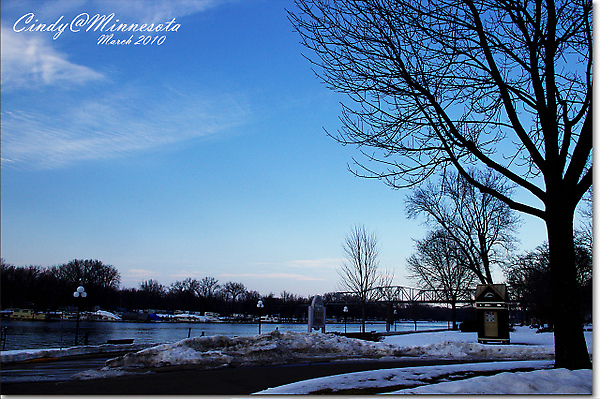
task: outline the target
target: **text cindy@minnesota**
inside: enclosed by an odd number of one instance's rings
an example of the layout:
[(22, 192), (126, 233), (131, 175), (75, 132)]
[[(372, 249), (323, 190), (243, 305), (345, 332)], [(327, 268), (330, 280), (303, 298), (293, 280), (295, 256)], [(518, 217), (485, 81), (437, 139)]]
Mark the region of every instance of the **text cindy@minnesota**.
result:
[[(117, 41), (120, 43), (111, 43), (110, 40), (114, 34), (113, 32), (146, 32), (150, 33), (155, 32), (177, 32), (181, 25), (177, 23), (175, 18), (168, 22), (155, 24), (121, 23), (119, 19), (113, 20), (115, 16), (114, 13), (103, 15), (97, 14), (91, 17), (88, 13), (82, 13), (78, 15), (69, 22), (62, 22), (64, 16), (60, 16), (56, 22), (49, 24), (39, 22), (34, 13), (27, 13), (20, 17), (13, 25), (13, 31), (18, 33), (23, 32), (55, 32), (52, 39), (56, 40), (67, 28), (72, 32), (78, 33), (82, 30), (86, 32), (92, 31), (107, 32), (113, 33), (112, 35), (103, 34), (98, 40), (98, 44), (129, 44), (124, 41)], [(133, 44), (148, 44), (147, 38), (152, 39), (152, 36), (141, 35), (139, 40)], [(162, 43), (167, 36), (162, 36)], [(154, 37), (155, 42), (158, 37)], [(133, 39), (132, 35), (129, 40)]]

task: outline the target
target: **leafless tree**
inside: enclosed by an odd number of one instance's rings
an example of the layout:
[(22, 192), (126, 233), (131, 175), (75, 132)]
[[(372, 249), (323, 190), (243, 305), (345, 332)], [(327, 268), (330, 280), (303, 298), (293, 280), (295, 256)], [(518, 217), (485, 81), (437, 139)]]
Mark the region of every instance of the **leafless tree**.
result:
[(438, 298), (450, 304), (452, 309), (452, 315), (453, 329), (457, 329), (456, 318), (456, 304), (458, 300), (465, 299), (465, 290), (471, 288), (476, 278), (476, 274), (471, 269), (464, 267), (462, 250), (453, 238), (444, 229), (428, 233), (425, 239), (416, 241), (416, 253), (410, 256), (407, 261), (410, 277), (418, 282), (419, 286), (436, 291)]
[(153, 295), (160, 296), (164, 295), (164, 294), (166, 290), (164, 286), (157, 281), (152, 279), (150, 279), (140, 283), (140, 291), (144, 291)]
[(590, 252), (592, 252), (593, 246), (593, 194), (591, 188), (586, 194), (583, 199), (579, 213), (583, 220), (582, 221), (580, 228), (576, 230), (575, 236), (577, 241), (578, 239), (584, 245), (588, 247)]
[(218, 283), (218, 280), (213, 277), (203, 277), (199, 282), (198, 286), (199, 290), (198, 294), (203, 297), (207, 299), (212, 299), (215, 295), (216, 292), (220, 287)]
[[(574, 214), (578, 203), (592, 185), (592, 92), (592, 0), (296, 0), (298, 11), (290, 13), (290, 19), (300, 34), (304, 45), (317, 56), (309, 59), (315, 64), (317, 73), (330, 88), (349, 95), (351, 102), (343, 106), (341, 131), (334, 137), (342, 144), (358, 145), (364, 157), (353, 170), (357, 175), (379, 179), (396, 188), (416, 185), (452, 167), (475, 187), (505, 202), (513, 209), (541, 218), (546, 223), (552, 273), (551, 287), (554, 295), (556, 367), (592, 368), (579, 316), (573, 236)], [(508, 179), (520, 192), (511, 197), (490, 187), (469, 172), (471, 166), (493, 170)]]
[[(514, 234), (519, 224), (519, 219), (507, 204), (487, 193), (481, 192), (471, 185), (459, 173), (447, 172), (439, 185), (429, 182), (414, 191), (407, 199), (407, 212), (410, 218), (424, 214), (428, 225), (435, 229), (443, 229), (447, 239), (452, 239), (460, 251), (463, 264), (474, 273), (482, 284), (493, 284), (491, 265), (501, 265), (513, 248), (516, 241)], [(472, 172), (489, 186), (502, 193), (508, 193), (508, 188), (498, 175), (489, 170), (485, 172)]]
[(346, 237), (343, 245), (343, 249), (346, 255), (346, 259), (342, 264), (339, 270), (340, 280), (339, 284), (342, 290), (353, 293), (358, 299), (361, 305), (362, 317), (362, 332), (365, 333), (366, 303), (377, 296), (377, 291), (374, 290), (380, 280), (378, 272), (379, 262), (377, 258), (379, 253), (378, 242), (377, 236), (373, 233), (369, 233), (364, 226), (353, 226), (350, 232)]
[(227, 282), (222, 286), (221, 290), (226, 298), (231, 298), (232, 304), (231, 313), (234, 313), (236, 299), (247, 292), (246, 286), (242, 283), (234, 282)]
[(88, 291), (99, 290), (103, 293), (107, 290), (119, 288), (121, 276), (117, 269), (113, 265), (103, 264), (100, 260), (85, 259), (87, 260), (75, 259), (67, 263), (51, 269), (58, 279), (66, 282), (71, 286), (76, 287), (83, 284)]

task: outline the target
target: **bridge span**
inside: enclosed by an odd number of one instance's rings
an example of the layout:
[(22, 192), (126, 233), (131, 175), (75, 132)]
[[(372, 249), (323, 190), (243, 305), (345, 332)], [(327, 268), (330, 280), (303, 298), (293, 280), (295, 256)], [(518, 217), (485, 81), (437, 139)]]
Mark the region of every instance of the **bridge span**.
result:
[[(438, 304), (447, 304), (452, 302), (447, 294), (441, 290), (425, 289), (402, 286), (388, 286), (386, 287), (375, 287), (369, 290), (369, 302), (396, 303), (415, 303)], [(463, 289), (455, 292), (455, 303), (475, 303), (475, 289)], [(332, 300), (336, 302), (342, 301), (349, 296), (355, 296), (355, 292), (343, 291), (338, 291), (333, 294)]]

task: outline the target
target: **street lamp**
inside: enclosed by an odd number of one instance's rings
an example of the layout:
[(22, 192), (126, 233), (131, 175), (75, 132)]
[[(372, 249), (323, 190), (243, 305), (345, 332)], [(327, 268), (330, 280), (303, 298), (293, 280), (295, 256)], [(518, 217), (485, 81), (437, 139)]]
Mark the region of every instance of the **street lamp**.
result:
[[(78, 344), (79, 325), (80, 313), (80, 307), (78, 302), (77, 307), (77, 314), (76, 325), (75, 346), (79, 345)], [(77, 298), (79, 297), (84, 298), (88, 295), (85, 291), (83, 286), (79, 286), (73, 294), (74, 297)]]
[(257, 304), (257, 307), (259, 311), (259, 318), (258, 322), (259, 330), (259, 336), (261, 333), (261, 322), (262, 308), (264, 308), (264, 305), (262, 300), (259, 300)]
[(343, 309), (344, 317), (344, 321), (345, 333), (347, 333), (347, 319), (348, 307), (346, 306), (345, 305)]
[(397, 329), (396, 323), (397, 315), (397, 309), (394, 309), (394, 330), (396, 333)]

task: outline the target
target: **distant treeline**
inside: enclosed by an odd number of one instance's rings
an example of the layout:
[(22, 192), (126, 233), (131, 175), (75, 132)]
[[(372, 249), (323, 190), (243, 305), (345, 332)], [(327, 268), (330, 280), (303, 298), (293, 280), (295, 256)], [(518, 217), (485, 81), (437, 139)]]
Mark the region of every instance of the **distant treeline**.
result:
[[(244, 284), (236, 282), (226, 282), (222, 284), (214, 277), (205, 277), (199, 280), (190, 278), (165, 286), (154, 280), (143, 281), (138, 288), (120, 288), (121, 276), (117, 269), (98, 260), (73, 260), (65, 264), (47, 267), (37, 266), (15, 266), (7, 263), (2, 259), (0, 267), (1, 295), (1, 308), (26, 308), (41, 311), (73, 308), (77, 306), (89, 310), (99, 307), (106, 310), (119, 311), (153, 310), (171, 312), (177, 310), (196, 312), (216, 312), (224, 316), (236, 314), (257, 315), (277, 315), (283, 320), (305, 320), (312, 297), (304, 297), (284, 291), (277, 296), (272, 293), (264, 295), (246, 288)], [(360, 307), (356, 298), (347, 295), (342, 302), (332, 292), (324, 295), (328, 316), (341, 320), (345, 317), (350, 321), (360, 317)], [(395, 319), (438, 320), (449, 320), (449, 309), (420, 305), (398, 307)], [(385, 304), (369, 304), (367, 311), (368, 319), (385, 320), (388, 313)], [(73, 293), (79, 285), (85, 286), (87, 298), (74, 298)], [(265, 307), (259, 311), (257, 304), (260, 299)], [(343, 306), (349, 306), (347, 316), (343, 312)]]

